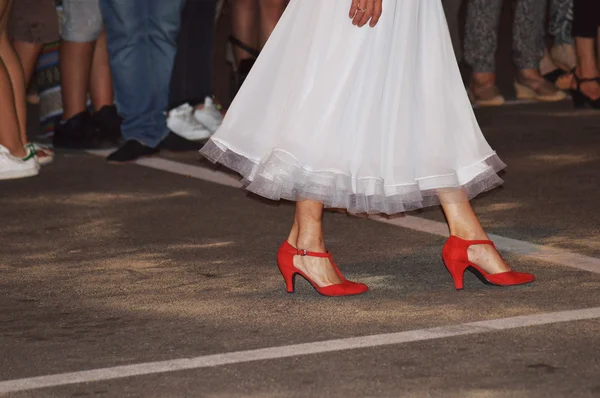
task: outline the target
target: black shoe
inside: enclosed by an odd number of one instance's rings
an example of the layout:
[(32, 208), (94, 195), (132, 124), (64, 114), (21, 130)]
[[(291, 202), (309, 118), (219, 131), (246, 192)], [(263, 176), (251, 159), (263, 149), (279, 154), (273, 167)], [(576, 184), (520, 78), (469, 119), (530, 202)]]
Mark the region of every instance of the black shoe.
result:
[(556, 84), (558, 80), (559, 79), (569, 73), (559, 68), (556, 69), (541, 76), (545, 79), (545, 80), (553, 84)]
[(126, 162), (133, 161), (141, 157), (148, 156), (155, 154), (160, 150), (157, 148), (152, 148), (145, 145), (135, 140), (127, 140), (121, 147), (114, 152), (109, 155), (106, 160), (110, 162)]
[(571, 90), (571, 94), (574, 104), (575, 108), (585, 108), (600, 109), (600, 98), (591, 98), (589, 97), (581, 91), (581, 83), (593, 82), (600, 83), (600, 78), (580, 78), (574, 70), (573, 74), (576, 84), (576, 89)]
[(121, 127), (122, 119), (118, 113), (115, 105), (106, 105), (96, 112), (92, 117), (95, 124), (99, 131), (103, 141), (105, 141), (111, 145), (119, 145), (122, 138), (121, 131)]
[(171, 132), (160, 144), (160, 149), (164, 149), (169, 150), (175, 152), (198, 151), (202, 148), (204, 144), (199, 142), (193, 141), (188, 140), (176, 134)]
[(74, 149), (97, 149), (102, 147), (102, 142), (101, 135), (88, 111), (84, 111), (74, 116), (66, 121), (62, 121), (56, 124), (53, 140), (53, 145), (55, 148)]

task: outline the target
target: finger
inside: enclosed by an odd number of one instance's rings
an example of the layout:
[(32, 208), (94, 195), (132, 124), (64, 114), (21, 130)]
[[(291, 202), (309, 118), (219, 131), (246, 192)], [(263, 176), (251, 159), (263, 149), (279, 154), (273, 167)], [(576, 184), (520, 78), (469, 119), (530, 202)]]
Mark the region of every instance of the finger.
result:
[(359, 6), (359, 0), (352, 0), (352, 1), (349, 13), (349, 17), (352, 19), (353, 19)]
[(355, 12), (352, 23), (354, 24), (352, 25), (357, 25), (362, 18), (364, 14), (364, 12), (362, 11), (364, 7), (364, 3), (366, 3), (366, 0), (358, 0), (357, 2), (357, 6)]
[(378, 0), (377, 0), (374, 5), (374, 9), (373, 16), (370, 23), (370, 26), (373, 27), (377, 24), (382, 14), (382, 1)]
[(360, 27), (364, 26), (371, 19), (373, 12), (373, 0), (368, 0), (366, 6), (366, 11), (360, 21), (358, 25)]
[(361, 3), (365, 0), (357, 0), (356, 4), (356, 8), (354, 11), (354, 15), (352, 19), (352, 25), (356, 25), (362, 18), (363, 14), (362, 9), (362, 5)]

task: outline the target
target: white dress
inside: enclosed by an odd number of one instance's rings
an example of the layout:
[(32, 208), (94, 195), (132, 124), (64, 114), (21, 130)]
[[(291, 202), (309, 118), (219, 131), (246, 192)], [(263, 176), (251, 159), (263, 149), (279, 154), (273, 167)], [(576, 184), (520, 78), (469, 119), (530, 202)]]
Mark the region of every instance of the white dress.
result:
[(441, 0), (383, 0), (383, 16), (374, 28), (353, 26), (349, 17), (350, 0), (292, 0), (230, 108), (221, 127), (201, 151), (207, 159), (225, 165), (242, 175), (247, 189), (266, 198), (292, 200), (311, 199), (323, 202), (326, 207), (344, 208), (353, 213), (398, 213), (440, 203), (440, 192), (464, 191), (469, 199), (502, 183), (496, 173), (505, 166), (483, 137), (466, 94), (452, 48)]

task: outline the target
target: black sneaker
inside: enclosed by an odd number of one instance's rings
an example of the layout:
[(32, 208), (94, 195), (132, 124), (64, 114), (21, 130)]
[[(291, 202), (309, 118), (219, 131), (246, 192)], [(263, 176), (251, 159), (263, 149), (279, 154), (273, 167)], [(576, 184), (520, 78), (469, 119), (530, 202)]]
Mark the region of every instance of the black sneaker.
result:
[(114, 152), (109, 155), (106, 160), (110, 162), (128, 162), (133, 161), (141, 157), (148, 156), (155, 154), (160, 150), (157, 148), (152, 148), (145, 145), (135, 140), (127, 140), (121, 147)]
[(122, 118), (118, 113), (115, 105), (105, 105), (92, 116), (93, 121), (98, 129), (103, 140), (113, 145), (119, 145), (122, 138), (121, 129)]
[(55, 125), (55, 130), (53, 140), (53, 145), (55, 148), (76, 149), (97, 149), (102, 147), (102, 140), (99, 132), (88, 111), (84, 111), (65, 121), (61, 121)]

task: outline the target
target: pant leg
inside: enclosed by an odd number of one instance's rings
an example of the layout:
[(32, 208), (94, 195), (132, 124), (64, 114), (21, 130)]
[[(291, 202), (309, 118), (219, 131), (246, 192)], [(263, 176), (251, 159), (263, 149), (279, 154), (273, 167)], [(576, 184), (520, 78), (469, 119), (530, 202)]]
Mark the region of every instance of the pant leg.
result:
[(470, 65), (474, 72), (495, 72), (495, 55), (497, 48), (499, 22), (502, 9), (502, 0), (469, 0), (467, 11), (467, 17), (464, 46), (464, 56), (466, 61)]
[(573, 0), (550, 0), (550, 15), (549, 32), (554, 38), (554, 45), (572, 44), (573, 42), (572, 32), (573, 14)]
[(181, 20), (181, 27), (177, 41), (177, 50), (173, 72), (170, 84), (170, 93), (169, 108), (173, 108), (184, 103), (189, 103), (193, 106), (204, 102), (205, 97), (213, 95), (212, 81), (213, 75), (213, 61), (215, 25), (216, 0), (188, 0), (184, 7)]
[(600, 4), (599, 0), (574, 0), (574, 17), (572, 34), (576, 37), (595, 38), (598, 36), (598, 30), (600, 23)]
[(513, 57), (515, 65), (518, 69), (538, 69), (540, 61), (543, 57), (545, 44), (544, 40), (547, 0), (518, 0), (515, 12), (515, 16), (513, 26)]
[(115, 90), (115, 102), (120, 113), (123, 117), (122, 134), (126, 140), (136, 140), (147, 146), (156, 147), (169, 133), (164, 114), (168, 106), (169, 85), (176, 49), (176, 42), (184, 0), (101, 0), (101, 8), (107, 32), (108, 49)]

